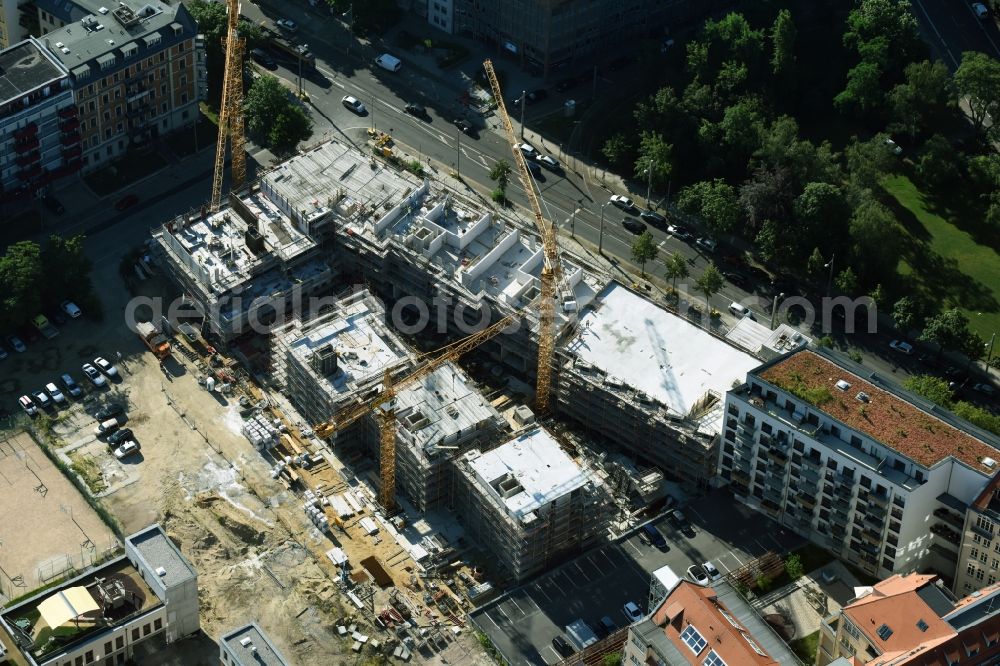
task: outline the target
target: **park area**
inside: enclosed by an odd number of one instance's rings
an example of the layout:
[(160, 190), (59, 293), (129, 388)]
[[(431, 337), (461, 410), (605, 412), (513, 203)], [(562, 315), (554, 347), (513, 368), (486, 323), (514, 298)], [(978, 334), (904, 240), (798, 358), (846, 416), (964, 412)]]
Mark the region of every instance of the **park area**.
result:
[(24, 432), (6, 433), (0, 444), (0, 506), (5, 507), (4, 518), (0, 523), (0, 599), (8, 601), (28, 593), (74, 571), (80, 570), (100, 560), (120, 546), (117, 538), (63, 473), (53, 464), (31, 436)]

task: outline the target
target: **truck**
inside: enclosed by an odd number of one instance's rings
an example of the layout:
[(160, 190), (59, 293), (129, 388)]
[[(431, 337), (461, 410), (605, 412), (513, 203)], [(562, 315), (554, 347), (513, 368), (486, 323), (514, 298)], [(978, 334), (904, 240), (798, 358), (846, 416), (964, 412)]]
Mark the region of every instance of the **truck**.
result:
[(37, 315), (32, 321), (35, 328), (47, 339), (51, 339), (57, 336), (59, 332), (57, 328), (49, 322), (47, 318), (43, 315)]
[(581, 650), (597, 642), (599, 638), (590, 627), (583, 619), (578, 619), (565, 626), (565, 632), (570, 641), (577, 650)]
[(170, 345), (165, 335), (158, 330), (156, 326), (148, 322), (139, 322), (136, 326), (136, 332), (146, 345), (154, 354), (158, 359), (162, 360), (166, 358), (170, 355)]

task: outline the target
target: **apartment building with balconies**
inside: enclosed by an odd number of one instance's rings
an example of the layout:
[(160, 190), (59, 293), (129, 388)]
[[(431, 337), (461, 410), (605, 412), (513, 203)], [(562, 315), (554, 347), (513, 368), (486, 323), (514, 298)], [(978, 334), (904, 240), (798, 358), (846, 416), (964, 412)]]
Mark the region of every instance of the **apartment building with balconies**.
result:
[(25, 193), (37, 193), (58, 178), (76, 171), (80, 163), (78, 149), (68, 138), (76, 133), (78, 122), (67, 70), (36, 40), (30, 38), (0, 52), (0, 203)]
[(728, 483), (737, 500), (766, 514), (870, 574), (879, 577), (916, 570), (937, 572), (949, 582), (954, 581), (966, 511), (994, 475), (1000, 453), (998, 438), (967, 423), (937, 405), (901, 389), (889, 380), (822, 349), (804, 349), (767, 363), (748, 373), (745, 383), (727, 393), (723, 439), (719, 455), (719, 478)]
[(985, 586), (991, 586), (1000, 580), (1000, 471), (964, 511), (964, 519), (959, 522), (953, 514), (951, 523), (961, 531), (961, 540), (959, 548), (959, 558), (952, 590), (955, 594), (968, 595)]
[(199, 100), (204, 97), (205, 73), (204, 51), (195, 21), (182, 3), (170, 4), (156, 0), (126, 0), (116, 3), (106, 3), (95, 0), (37, 0), (41, 35), (38, 39), (68, 72), (78, 111), (76, 137), (81, 153), (83, 170), (92, 169), (118, 157), (132, 146), (145, 144), (159, 136), (192, 124), (197, 118)]

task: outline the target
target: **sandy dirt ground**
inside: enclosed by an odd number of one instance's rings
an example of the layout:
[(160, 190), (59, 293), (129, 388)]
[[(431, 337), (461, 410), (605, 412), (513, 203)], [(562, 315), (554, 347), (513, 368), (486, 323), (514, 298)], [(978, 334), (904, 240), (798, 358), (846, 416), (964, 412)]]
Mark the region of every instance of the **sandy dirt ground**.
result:
[[(120, 280), (116, 257), (95, 266), (94, 282), (100, 285), (106, 316), (103, 321), (86, 317), (68, 323), (57, 339), (38, 342), (14, 359), (0, 383), (0, 399), (11, 404), (19, 393), (37, 387), (69, 370), (83, 384), (79, 366), (100, 353), (115, 362), (120, 351), (120, 378), (103, 391), (87, 386), (87, 395), (51, 416), (52, 443), (67, 464), (72, 464), (128, 534), (158, 521), (199, 571), (202, 630), (213, 639), (239, 624), (256, 620), (293, 664), (389, 664), (396, 637), (371, 621), (384, 608), (392, 591), (365, 582), (369, 577), (357, 562), (372, 554), (384, 564), (395, 582), (412, 600), (421, 626), (429, 626), (432, 614), (418, 603), (424, 588), (411, 577), (412, 565), (392, 540), (368, 536), (353, 521), (344, 530), (322, 535), (307, 518), (300, 495), (270, 477), (273, 460), (265, 458), (241, 433), (237, 397), (208, 392), (197, 382), (205, 367), (178, 353), (167, 363), (167, 374), (121, 319), (129, 295)], [(435, 664), (490, 664), (467, 627), (457, 633), (445, 627), (434, 632), (434, 650), (413, 648), (413, 662)], [(94, 434), (94, 410), (112, 402), (127, 407), (122, 427), (131, 428), (142, 448), (139, 454), (117, 461), (105, 441)], [(210, 641), (187, 641), (150, 659), (149, 664), (214, 664), (219, 657)], [(337, 544), (351, 555), (352, 577), (362, 582), (353, 589), (364, 610), (350, 602), (326, 551)], [(353, 640), (337, 630), (352, 625), (370, 641), (352, 651)], [(170, 289), (156, 279), (138, 284), (139, 293), (162, 294)], [(331, 488), (341, 480), (334, 473), (325, 481)], [(421, 640), (421, 631), (410, 634)]]
[(75, 569), (82, 570), (120, 546), (116, 537), (63, 474), (46, 456), (27, 433), (0, 433), (0, 505), (3, 509), (3, 518), (0, 522), (0, 566), (4, 573), (0, 578), (0, 600), (13, 598), (35, 589)]

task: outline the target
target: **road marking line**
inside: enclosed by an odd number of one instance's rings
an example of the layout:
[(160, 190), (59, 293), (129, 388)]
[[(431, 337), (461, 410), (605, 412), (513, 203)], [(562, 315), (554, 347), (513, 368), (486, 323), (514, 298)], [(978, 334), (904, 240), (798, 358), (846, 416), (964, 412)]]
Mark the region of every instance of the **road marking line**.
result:
[(508, 600), (508, 601), (513, 604), (522, 615), (526, 615), (526, 614), (514, 600), (511, 596)]
[[(546, 597), (547, 601), (551, 603), (552, 602), (552, 598), (543, 590), (540, 584), (536, 583), (534, 586), (538, 592), (539, 593)], [(538, 605), (536, 601), (536, 606)]]
[(496, 628), (498, 630), (502, 631), (501, 627), (497, 624), (489, 614), (490, 613), (485, 613), (484, 612), (483, 617), (489, 620)]
[(728, 553), (739, 563), (741, 567), (745, 564), (744, 563), (736, 554), (737, 551), (733, 550)]
[(630, 546), (635, 552), (638, 556), (642, 556), (642, 552), (633, 544), (628, 540), (627, 539), (624, 543)]
[(512, 623), (511, 619), (510, 618), (500, 605), (497, 605), (496, 608), (499, 613), (503, 616), (507, 623)]

